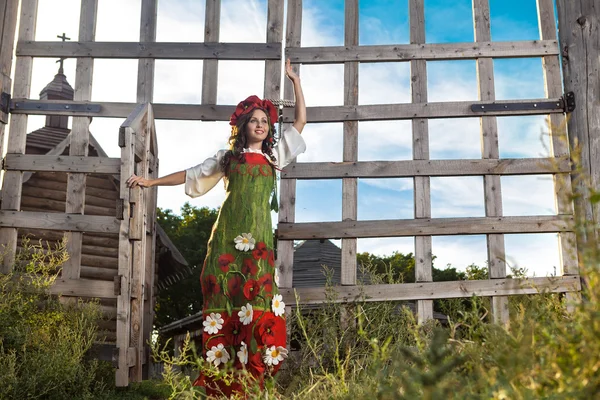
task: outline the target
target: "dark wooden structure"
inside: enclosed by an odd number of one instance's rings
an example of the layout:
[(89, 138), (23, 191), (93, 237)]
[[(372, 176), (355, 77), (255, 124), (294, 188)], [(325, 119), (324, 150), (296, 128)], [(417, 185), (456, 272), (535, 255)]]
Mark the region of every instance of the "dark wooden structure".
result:
[[(143, 174), (156, 174), (157, 154), (152, 118), (227, 121), (235, 106), (217, 104), (218, 60), (261, 60), (265, 62), (264, 98), (280, 98), (281, 64), (287, 56), (295, 64), (344, 64), (344, 106), (308, 107), (308, 122), (344, 122), (343, 163), (293, 163), (283, 171), (278, 232), (278, 263), (286, 303), (293, 302), (294, 240), (342, 238), (340, 301), (352, 301), (364, 292), (369, 300), (415, 300), (420, 321), (433, 317), (433, 299), (491, 295), (495, 322), (508, 322), (507, 296), (543, 291), (564, 292), (573, 301), (580, 286), (578, 253), (572, 223), (577, 216), (598, 224), (598, 210), (584, 197), (575, 203), (575, 213), (570, 199), (572, 170), (568, 143), (581, 145), (583, 167), (596, 191), (600, 188), (600, 170), (597, 161), (600, 150), (599, 97), (599, 0), (556, 0), (544, 0), (537, 0), (540, 40), (497, 42), (491, 40), (489, 0), (473, 0), (474, 43), (426, 43), (424, 0), (409, 0), (410, 44), (363, 46), (358, 43), (359, 0), (345, 0), (345, 46), (301, 47), (302, 0), (287, 0), (287, 29), (283, 53), (284, 0), (268, 0), (266, 43), (219, 43), (221, 0), (206, 0), (205, 43), (168, 43), (155, 41), (157, 0), (142, 0), (139, 42), (95, 42), (97, 0), (82, 0), (78, 42), (35, 42), (36, 0), (21, 0), (14, 82), (9, 79), (19, 0), (7, 0), (0, 4), (2, 91), (13, 96), (0, 115), (0, 144), (4, 139), (6, 115), (11, 114), (0, 217), (0, 242), (16, 249), (17, 228), (39, 229), (50, 227), (68, 231), (72, 262), (64, 272), (71, 278), (63, 288), (82, 290), (80, 270), (84, 232), (119, 233), (118, 304), (117, 344), (119, 365), (117, 385), (141, 378), (140, 328), (142, 300), (151, 275), (143, 272), (153, 256), (154, 238), (151, 212), (155, 194), (126, 189), (122, 178), (136, 170)], [(370, 285), (361, 292), (356, 283), (356, 238), (409, 236), (415, 238), (416, 284)], [(432, 282), (431, 236), (486, 234), (490, 280), (463, 282)], [(559, 232), (560, 276), (553, 278), (534, 278), (523, 281), (506, 278), (504, 234)], [(410, 177), (414, 180), (415, 219), (357, 222), (357, 178)], [(549, 115), (552, 127), (550, 153), (547, 158), (503, 159), (499, 156), (497, 117), (513, 115)], [(151, 104), (155, 59), (204, 59), (202, 104)], [(403, 119), (412, 121), (413, 160), (358, 162), (358, 121)], [(430, 178), (441, 176), (483, 176), (485, 195), (485, 217), (431, 218)], [(358, 105), (359, 63), (409, 61), (411, 68), (411, 104)], [(481, 121), (482, 157), (470, 160), (429, 160), (428, 119), (477, 117)], [(557, 216), (503, 216), (501, 176), (543, 174), (553, 176)], [(476, 60), (480, 100), (431, 103), (427, 97), (427, 62), (434, 60), (468, 60)], [(495, 97), (493, 58), (539, 57), (543, 62), (546, 98), (497, 101)], [(139, 60), (137, 103), (90, 102), (93, 58), (135, 58)], [(295, 223), (296, 179), (343, 179), (342, 220), (333, 222)], [(74, 102), (29, 99), (33, 57), (77, 57)], [(36, 106), (53, 107), (52, 115), (74, 117), (68, 157), (25, 155), (27, 115), (49, 113)], [(66, 206), (63, 213), (43, 214), (21, 209), (23, 181), (28, 171), (43, 172), (49, 168), (68, 173)], [(90, 174), (121, 175), (119, 198), (123, 206), (119, 218), (85, 214), (86, 185)], [(88, 157), (90, 142), (88, 116), (128, 118), (121, 131), (122, 158)], [(302, 303), (321, 303), (326, 298), (322, 288), (297, 288)], [(563, 55), (564, 89), (575, 93), (576, 106), (568, 106), (572, 97), (564, 96), (559, 55)], [(93, 293), (112, 293), (112, 286), (94, 287)], [(567, 138), (561, 130), (566, 120), (566, 112), (570, 112)], [(290, 122), (294, 113), (286, 108), (283, 121)], [(291, 99), (291, 87), (285, 85), (284, 98)]]

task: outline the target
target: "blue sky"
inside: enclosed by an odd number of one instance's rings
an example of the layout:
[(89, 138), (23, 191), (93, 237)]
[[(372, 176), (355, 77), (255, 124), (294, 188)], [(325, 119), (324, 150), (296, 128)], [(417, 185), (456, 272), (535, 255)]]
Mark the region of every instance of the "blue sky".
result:
[[(229, 132), (228, 122), (170, 121), (157, 121), (161, 174), (168, 174), (195, 165), (224, 146)], [(360, 179), (358, 186), (358, 220), (413, 218), (413, 188), (411, 179)], [(360, 0), (359, 40), (361, 45), (409, 43), (408, 0)], [(359, 104), (410, 103), (410, 69), (408, 63), (364, 63), (359, 68)], [(483, 181), (481, 177), (431, 178), (432, 217), (484, 216)], [(359, 161), (412, 159), (411, 121), (359, 122)], [(481, 150), (478, 118), (433, 120), (429, 121), (430, 159), (481, 158)], [(428, 43), (473, 42), (471, 0), (425, 0), (426, 39)], [(203, 61), (179, 61), (157, 60), (155, 77), (155, 103), (200, 103)], [(427, 62), (429, 101), (461, 101), (478, 100), (475, 61)], [(502, 177), (504, 215), (546, 215), (554, 213), (552, 181), (547, 176)], [(541, 59), (494, 59), (497, 99), (545, 98)], [(266, 39), (266, 0), (222, 0), (221, 42), (260, 42)], [(492, 40), (539, 40), (536, 0), (490, 0)], [(204, 1), (182, 0), (159, 0), (157, 41), (203, 41)], [(302, 42), (304, 46), (340, 46), (344, 40), (343, 0), (304, 0)], [(498, 117), (500, 156), (506, 158), (547, 156), (543, 117)], [(341, 219), (341, 180), (297, 181), (296, 221), (328, 221)], [(95, 60), (93, 101), (135, 102), (137, 60)], [(538, 276), (553, 272), (559, 261), (556, 234), (506, 236), (506, 249), (509, 262), (527, 267)], [(100, 0), (96, 41), (138, 41), (139, 21), (140, 0)], [(264, 62), (220, 62), (218, 98), (219, 104), (234, 104), (250, 94), (263, 95)], [(303, 65), (301, 74), (308, 106), (343, 105), (343, 65)], [(485, 235), (433, 237), (433, 248), (437, 268), (450, 264), (462, 269), (470, 263), (485, 264), (486, 254)], [(60, 0), (65, 7), (58, 16), (55, 0), (40, 0), (36, 40), (58, 40), (55, 36), (65, 31), (73, 40), (77, 38), (80, 0)], [(342, 123), (308, 125), (303, 134), (308, 145), (308, 151), (299, 157), (298, 161), (342, 161)], [(186, 200), (197, 206), (217, 207), (225, 196), (222, 186), (218, 185), (208, 195), (195, 199), (186, 198), (181, 187), (159, 189), (159, 206), (177, 211)], [(414, 252), (413, 238), (386, 238), (382, 239), (358, 239), (358, 250), (387, 255), (394, 251)], [(118, 156), (117, 134), (121, 119), (95, 118), (90, 129), (110, 156)], [(35, 97), (56, 73), (55, 60), (35, 59), (31, 98)], [(74, 85), (75, 61), (66, 60), (65, 69), (69, 81)], [(43, 118), (31, 117), (29, 131), (42, 126)]]

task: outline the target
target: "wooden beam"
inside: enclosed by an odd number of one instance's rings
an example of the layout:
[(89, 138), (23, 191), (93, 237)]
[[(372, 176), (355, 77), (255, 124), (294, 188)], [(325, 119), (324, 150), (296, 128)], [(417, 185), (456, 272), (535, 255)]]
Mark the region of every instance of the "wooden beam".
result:
[(109, 233), (118, 233), (119, 222), (116, 218), (105, 216), (99, 216), (72, 214), (67, 214), (52, 212), (15, 211), (5, 210), (0, 210), (0, 226), (14, 228), (47, 229), (66, 231), (86, 232)]
[(85, 279), (74, 280), (68, 279), (57, 279), (50, 288), (50, 293), (57, 295), (78, 297), (111, 299), (115, 298), (114, 291), (114, 285), (112, 281), (110, 282), (97, 280)]
[(324, 239), (356, 237), (360, 238), (375, 237), (394, 237), (440, 235), (459, 235), (501, 233), (544, 233), (566, 231), (571, 230), (572, 216), (521, 216), (517, 217), (487, 217), (410, 219), (359, 221), (292, 223), (279, 223), (278, 236), (281, 240)]
[[(547, 277), (520, 279), (468, 280), (464, 281), (428, 282), (397, 284), (351, 286), (336, 286), (332, 288), (336, 293), (333, 301), (340, 303), (357, 302), (430, 300), (456, 298), (469, 298), (473, 296), (502, 296), (547, 293), (558, 293), (579, 291), (581, 287), (579, 276), (565, 276), (563, 277)], [(300, 305), (321, 304), (331, 301), (330, 289), (320, 288), (289, 288), (281, 290), (285, 303), (295, 305), (297, 294)]]
[(104, 174), (114, 175), (120, 173), (120, 158), (95, 157), (79, 156), (58, 156), (36, 155), (12, 154), (7, 154), (5, 160), (4, 168), (7, 170), (32, 171), (67, 172)]
[[(433, 280), (432, 271), (432, 236), (415, 236), (414, 240), (415, 250), (415, 282), (429, 282)], [(413, 160), (410, 165), (415, 166), (414, 162), (419, 163), (429, 159), (429, 142), (428, 119), (416, 118), (412, 120), (412, 136)], [(415, 219), (426, 218), (431, 218), (431, 203), (430, 176), (414, 176), (414, 215)], [(427, 86), (427, 72), (425, 60), (410, 60), (411, 72), (411, 103), (422, 103), (428, 101)], [(411, 0), (409, 7), (410, 45), (425, 45), (425, 17), (423, 0)], [(417, 322), (422, 323), (433, 318), (433, 300), (418, 300), (417, 305)]]
[[(12, 82), (11, 78), (13, 54), (18, 14), (19, 0), (7, 0), (0, 3), (0, 92), (11, 93), (12, 87)], [(5, 122), (0, 122), (0, 159), (4, 153), (4, 144), (5, 126), (8, 120), (8, 114), (0, 111), (0, 120)]]
[[(357, 120), (365, 121), (372, 120), (404, 120), (418, 118), (446, 118), (492, 116), (540, 115), (556, 113), (563, 113), (561, 106), (561, 99), (557, 98), (549, 99), (527, 99), (495, 101), (494, 104), (504, 105), (511, 104), (536, 104), (542, 102), (553, 102), (557, 107), (548, 111), (536, 108), (519, 110), (473, 111), (472, 106), (479, 107), (490, 102), (473, 101), (439, 102), (411, 104), (390, 104), (372, 105), (307, 107), (308, 122), (339, 122)], [(29, 99), (17, 99), (13, 101), (14, 108), (11, 113), (17, 115), (25, 114), (32, 115), (57, 115), (126, 118), (139, 105), (135, 103), (93, 102), (100, 105), (100, 112), (63, 110), (59, 111), (24, 110), (22, 106), (33, 103), (42, 105), (49, 104), (81, 105), (89, 104), (89, 102), (61, 101), (44, 101)], [(235, 105), (203, 105), (181, 104), (153, 104), (156, 119), (229, 121), (230, 115), (235, 110)], [(294, 120), (293, 110), (284, 109), (284, 122), (290, 123)]]
[(423, 60), (461, 60), (483, 58), (508, 58), (531, 57), (559, 54), (558, 44), (556, 40), (538, 41), (494, 42), (488, 41), (480, 43), (454, 43), (432, 44), (418, 43), (389, 45), (351, 46), (303, 47), (286, 49), (286, 57), (290, 58), (293, 63), (312, 64), (320, 64), (339, 63), (352, 61), (359, 62), (383, 62)]
[[(282, 43), (283, 37), (284, 13), (284, 2), (277, 0), (268, 0), (268, 6), (267, 25), (266, 40), (270, 43)], [(265, 60), (265, 67), (264, 94), (264, 98), (277, 99), (281, 98), (281, 67), (282, 59), (277, 60)]]
[[(0, 212), (5, 213), (11, 210), (18, 211), (20, 208), (23, 173), (19, 171), (7, 171), (2, 182), (2, 199)], [(16, 61), (14, 82), (12, 96), (26, 98), (30, 97), (32, 67), (33, 63), (33, 57), (18, 57)], [(10, 119), (10, 134), (8, 138), (7, 153), (25, 154), (27, 127), (27, 115), (13, 115)], [(33, 40), (35, 36), (38, 4), (38, 0), (21, 0), (21, 11), (18, 36), (19, 40)], [(10, 272), (13, 268), (17, 238), (17, 229), (4, 227), (0, 229), (0, 243), (5, 246), (6, 253), (0, 267), (0, 272)], [(3, 72), (3, 86), (7, 83)]]
[(184, 43), (178, 42), (174, 43), (164, 42), (91, 42), (87, 41), (71, 42), (38, 42), (30, 40), (20, 40), (17, 44), (17, 56), (39, 57), (96, 58), (127, 59), (149, 58), (155, 59), (190, 60), (276, 60), (281, 59), (281, 43)]
[[(283, 240), (278, 237), (277, 248), (277, 255), (276, 268), (279, 268), (280, 274), (280, 288), (291, 288), (293, 283), (293, 261), (294, 245), (293, 240)], [(302, 14), (302, 0), (288, 0), (287, 7), (286, 47), (299, 47), (301, 42)], [(280, 197), (279, 214), (278, 218), (279, 226), (283, 223), (293, 223), (295, 219), (296, 182), (293, 178), (288, 180), (282, 180), (280, 186)], [(284, 84), (284, 99), (294, 99), (292, 83), (287, 78)], [(294, 71), (298, 74), (300, 74), (299, 66), (293, 65)]]
[(570, 173), (571, 169), (569, 160), (563, 159), (559, 160), (551, 158), (524, 158), (522, 159), (487, 159), (443, 160), (417, 160), (353, 162), (317, 162), (293, 163), (284, 168), (281, 174), (282, 179), (320, 179), (361, 178), (391, 178), (420, 176), (425, 177), (447, 176), (510, 175)]
[[(137, 103), (149, 103), (153, 101), (154, 82), (155, 62), (154, 58), (140, 58), (138, 64), (137, 99)], [(141, 8), (140, 29), (140, 42), (156, 42), (157, 16), (158, 0), (142, 0)]]
[[(213, 45), (218, 45), (219, 40), (220, 26), (221, 0), (206, 0), (204, 36), (204, 42)], [(218, 60), (206, 60), (203, 62), (202, 83), (202, 104), (217, 104), (218, 65)]]
[[(357, 238), (344, 238), (341, 243), (341, 285), (355, 285), (357, 270)], [(357, 178), (346, 178), (342, 179), (342, 221), (357, 221), (358, 194)], [(357, 46), (359, 42), (359, 7), (358, 0), (345, 0), (345, 22), (344, 26), (345, 38), (345, 46)], [(344, 106), (358, 106), (359, 62), (344, 62)], [(343, 121), (343, 162), (358, 162), (358, 121)]]

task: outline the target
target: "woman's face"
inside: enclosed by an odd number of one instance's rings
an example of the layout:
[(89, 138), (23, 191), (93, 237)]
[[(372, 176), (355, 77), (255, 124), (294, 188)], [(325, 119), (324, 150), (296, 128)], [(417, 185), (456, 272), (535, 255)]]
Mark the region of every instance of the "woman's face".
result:
[(246, 134), (248, 145), (253, 143), (260, 142), (267, 138), (269, 131), (269, 124), (267, 116), (265, 112), (257, 109), (258, 110), (254, 110), (247, 125), (246, 130)]

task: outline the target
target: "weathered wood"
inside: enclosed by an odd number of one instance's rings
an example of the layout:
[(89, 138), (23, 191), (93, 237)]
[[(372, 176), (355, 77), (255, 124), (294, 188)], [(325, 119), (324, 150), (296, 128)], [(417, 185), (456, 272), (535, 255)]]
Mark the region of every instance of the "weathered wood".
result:
[[(341, 303), (353, 302), (429, 300), (455, 298), (468, 298), (474, 296), (503, 296), (554, 292), (554, 293), (579, 291), (581, 287), (579, 276), (565, 276), (563, 277), (547, 277), (520, 279), (470, 280), (462, 281), (434, 282), (355, 286), (336, 286), (332, 288), (338, 293), (333, 301)], [(296, 304), (295, 293), (299, 298), (299, 304), (303, 305), (312, 304), (320, 304), (330, 301), (331, 297), (324, 287), (318, 288), (308, 288), (280, 289), (286, 304)]]
[[(87, 179), (88, 186), (98, 189), (104, 189), (106, 196), (113, 196), (116, 191), (115, 185), (110, 177), (103, 176), (98, 176), (90, 175)], [(65, 173), (47, 171), (36, 172), (33, 176), (37, 185), (39, 183), (42, 181), (55, 182), (65, 184), (67, 181), (67, 177)]]
[(108, 58), (135, 59), (140, 58), (186, 60), (276, 60), (281, 59), (281, 43), (186, 43), (178, 42), (172, 43), (164, 42), (51, 42), (24, 40), (19, 40), (16, 51), (17, 56), (82, 58), (88, 57), (97, 58)]
[[(415, 282), (429, 282), (433, 280), (432, 273), (432, 238), (428, 236), (416, 236), (414, 240), (415, 250)], [(414, 215), (415, 219), (424, 218), (431, 218), (430, 176), (414, 176)], [(410, 0), (409, 7), (410, 45), (425, 45), (425, 23), (424, 0)], [(410, 60), (411, 74), (411, 102), (416, 103), (427, 102), (427, 72), (425, 60)], [(428, 123), (426, 119), (417, 118), (412, 120), (413, 160), (429, 160), (429, 142)], [(433, 300), (418, 300), (417, 305), (417, 319), (420, 323), (433, 318)]]
[(120, 158), (76, 156), (57, 156), (35, 155), (13, 154), (7, 154), (5, 160), (5, 170), (36, 171), (68, 172), (107, 174), (118, 174), (120, 171)]
[(413, 43), (409, 44), (358, 46), (337, 46), (290, 48), (286, 49), (286, 55), (293, 63), (312, 64), (320, 64), (337, 63), (353, 61), (362, 62), (379, 62), (425, 60), (460, 60), (482, 58), (509, 58), (530, 57), (559, 54), (557, 40), (548, 40), (546, 41), (530, 41), (467, 43), (453, 43), (435, 44)]
[[(486, 236), (489, 278), (506, 278), (506, 258), (503, 235), (490, 234)], [(492, 116), (485, 116), (480, 119), (482, 151), (482, 159), (499, 159), (499, 154), (497, 120)], [(478, 95), (480, 101), (495, 101), (494, 75), (493, 60), (489, 58), (478, 58), (477, 63)], [(494, 175), (490, 176), (486, 175), (484, 179), (484, 198), (485, 212), (487, 217), (503, 216), (502, 207), (501, 184), (500, 176)], [(489, 0), (473, 0), (474, 37), (476, 43), (487, 42), (491, 41), (490, 15)], [(492, 312), (494, 321), (503, 324), (508, 323), (508, 297), (492, 298)]]
[[(92, 181), (99, 178), (88, 176), (87, 180), (86, 195), (86, 204), (99, 205), (108, 207), (110, 205), (114, 206), (118, 195), (116, 191), (107, 189), (103, 187), (94, 187)], [(43, 178), (38, 178), (35, 173), (32, 178), (23, 186), (23, 195), (27, 189), (34, 191), (38, 190), (50, 190), (62, 193), (61, 200), (66, 198), (66, 174), (62, 174), (65, 178), (63, 181), (45, 179)], [(104, 179), (105, 183), (112, 184)]]
[[(284, 11), (284, 2), (277, 0), (268, 0), (268, 7), (266, 41), (270, 43), (281, 43), (283, 39)], [(281, 60), (265, 60), (265, 67), (264, 96), (266, 98), (279, 99), (281, 95)]]
[[(23, 178), (23, 173), (18, 171), (7, 171), (4, 175), (2, 187), (1, 212), (3, 213), (9, 210), (19, 210), (21, 199), (21, 190)], [(33, 57), (18, 57), (16, 61), (12, 97), (19, 97), (28, 98), (30, 94)], [(33, 40), (35, 36), (38, 2), (37, 0), (22, 0), (21, 5), (18, 40)], [(25, 153), (27, 126), (27, 115), (13, 115), (10, 119), (10, 134), (8, 138), (7, 153)], [(2, 227), (0, 231), (0, 243), (6, 247), (2, 249), (6, 252), (0, 267), (0, 272), (8, 272), (12, 270), (17, 242), (17, 229)], [(6, 83), (5, 75), (10, 75), (3, 72), (2, 83), (4, 87)], [(8, 22), (5, 26), (8, 28)], [(0, 138), (4, 141), (4, 137)]]
[[(567, 121), (562, 114), (550, 115), (549, 122), (551, 155), (558, 157), (569, 154), (568, 142), (575, 144), (576, 139), (583, 139), (581, 162), (586, 159), (588, 148), (590, 160), (596, 160), (600, 154), (592, 151), (598, 144), (597, 136), (600, 132), (600, 120), (597, 115), (597, 105), (600, 100), (600, 91), (598, 87), (597, 73), (591, 74), (586, 70), (575, 72), (583, 74), (575, 77), (576, 82), (590, 79), (580, 92), (576, 92), (577, 107), (568, 120), (569, 139), (566, 134)], [(559, 234), (559, 251), (562, 274), (579, 274), (579, 266), (577, 250), (577, 239), (573, 233)], [(558, 55), (542, 57), (546, 95), (549, 97), (562, 92), (563, 88)], [(571, 176), (555, 176), (554, 181), (555, 204), (559, 214), (573, 212), (573, 190)], [(541, 39), (549, 38), (556, 39), (556, 30), (554, 14), (554, 1), (538, 0), (538, 16)], [(593, 24), (597, 33), (599, 24), (597, 11), (600, 7), (600, 2), (596, 1), (596, 11), (590, 13), (582, 9), (582, 14), (567, 16), (568, 10), (562, 10), (562, 2), (558, 0), (559, 14), (564, 11), (567, 15), (561, 22), (568, 22), (576, 29), (581, 26), (578, 22), (581, 15), (590, 16), (589, 23)], [(579, 219), (585, 215), (586, 221), (598, 221), (598, 212), (593, 212), (590, 219), (587, 211), (592, 203), (586, 198), (587, 188), (574, 197)], [(600, 51), (600, 41), (596, 32), (595, 41), (595, 56), (583, 59), (576, 58), (582, 53), (575, 51), (576, 62), (591, 67), (587, 63), (591, 61), (596, 66), (588, 70), (598, 72), (600, 65), (597, 59)], [(563, 69), (566, 91), (579, 89), (570, 86), (572, 60), (569, 52), (567, 57), (563, 57)], [(571, 49), (571, 45), (577, 41), (577, 31), (574, 36), (563, 36), (561, 41), (567, 52)], [(584, 130), (591, 129), (583, 137), (579, 136), (578, 129), (582, 127), (578, 119), (585, 115), (587, 119), (583, 125)], [(588, 172), (592, 177), (597, 162), (590, 162)], [(568, 25), (560, 25), (561, 35), (563, 28), (567, 35), (571, 30)], [(592, 37), (585, 38), (583, 43), (591, 43)], [(580, 180), (576, 178), (574, 184), (579, 185)], [(592, 178), (592, 187), (598, 189)], [(585, 247), (585, 238), (580, 246)], [(586, 34), (587, 29), (583, 29), (582, 34)], [(590, 104), (594, 104), (594, 109), (590, 109)], [(589, 92), (595, 94), (588, 97)], [(569, 296), (569, 300), (576, 300)], [(584, 98), (579, 98), (582, 93)]]
[[(63, 213), (65, 209), (65, 200), (59, 201), (30, 196), (22, 196), (21, 203), (21, 211), (49, 211)], [(86, 204), (84, 210), (85, 215), (115, 217), (115, 207), (103, 207)]]
[(97, 255), (82, 254), (81, 259), (81, 264), (86, 266), (102, 268), (109, 269), (114, 269), (116, 275), (118, 264), (118, 259), (117, 257)]
[(515, 159), (427, 160), (376, 161), (362, 162), (345, 162), (331, 163), (327, 162), (293, 163), (284, 168), (281, 174), (282, 178), (289, 179), (327, 179), (357, 177), (362, 178), (381, 178), (427, 176), (461, 176), (543, 174), (560, 173), (568, 174), (571, 170), (569, 161), (565, 159), (558, 160), (549, 158)]
[[(92, 255), (103, 256), (103, 258), (118, 258), (118, 249), (116, 246), (112, 247), (101, 246), (95, 245), (90, 245), (88, 240), (86, 240), (88, 235), (84, 235), (82, 250), (83, 256)], [(117, 268), (116, 262), (113, 268)]]
[[(112, 285), (114, 278), (118, 272), (116, 268), (114, 269), (97, 267), (87, 266), (85, 264), (81, 266), (80, 278), (85, 279), (92, 279), (96, 280), (109, 281)], [(115, 312), (116, 315), (116, 309)]]
[(0, 226), (4, 227), (38, 229), (52, 229), (66, 231), (90, 232), (113, 233), (118, 232), (119, 222), (116, 218), (103, 216), (78, 215), (74, 214), (34, 212), (25, 211), (21, 212), (17, 211), (2, 210), (0, 213)]
[[(356, 254), (357, 250), (357, 238), (342, 239), (341, 248), (341, 285), (356, 285), (357, 263)], [(356, 178), (343, 178), (342, 183), (342, 221), (355, 221), (357, 217), (357, 199), (358, 191)], [(345, 22), (344, 26), (345, 38), (345, 46), (357, 46), (359, 41), (359, 13), (358, 0), (345, 0)], [(345, 62), (344, 67), (344, 105), (349, 106), (358, 105), (359, 62)], [(358, 121), (343, 121), (343, 162), (356, 162), (358, 158)]]
[(83, 279), (76, 280), (66, 279), (56, 279), (55, 283), (51, 286), (50, 293), (58, 295), (79, 297), (88, 298), (114, 298), (114, 287), (113, 283), (104, 281)]
[[(137, 103), (153, 102), (155, 60), (150, 58), (141, 58), (138, 62)], [(140, 42), (156, 42), (157, 16), (158, 0), (143, 0), (141, 6), (140, 31)]]
[[(5, 0), (0, 5), (0, 88), (1, 92), (12, 93), (12, 82), (11, 78), (12, 66), (12, 60), (14, 48), (14, 43), (18, 14), (19, 0)], [(4, 153), (5, 123), (0, 123), (0, 159)], [(0, 111), (0, 120), (8, 122), (8, 114)]]
[[(283, 240), (279, 239), (277, 245), (277, 259), (276, 266), (280, 272), (280, 287), (285, 288), (291, 288), (293, 280), (293, 260), (294, 244), (293, 240)], [(286, 42), (286, 47), (299, 47), (301, 42), (302, 14), (302, 0), (288, 0), (287, 7)], [(294, 179), (281, 180), (280, 188), (279, 223), (293, 223), (295, 219), (296, 183)], [(293, 99), (293, 88), (288, 78), (284, 86), (284, 99)], [(298, 66), (294, 66), (294, 71), (299, 74), (300, 72)]]
[[(219, 41), (221, 4), (221, 0), (206, 0), (204, 36), (204, 42), (207, 44), (217, 45)], [(218, 64), (218, 60), (206, 60), (203, 62), (202, 85), (202, 104), (217, 104)]]
[[(43, 200), (46, 199), (55, 200), (63, 202), (62, 208), (58, 211), (64, 211), (64, 203), (66, 199), (66, 192), (55, 187), (51, 189), (41, 188), (30, 185), (24, 185), (22, 192), (23, 199), (27, 196)], [(97, 206), (105, 209), (112, 210), (114, 216), (115, 205), (115, 201), (113, 200), (101, 198), (89, 195), (89, 193), (86, 193), (86, 207), (91, 206)], [(87, 207), (85, 212), (87, 215)]]
[(457, 218), (424, 218), (416, 220), (401, 220), (352, 221), (307, 223), (279, 223), (278, 237), (283, 240), (322, 239), (356, 237), (360, 238), (373, 237), (393, 237), (439, 235), (459, 235), (497, 233), (543, 233), (569, 231), (573, 220), (573, 216), (522, 216), (518, 217), (479, 217)]

